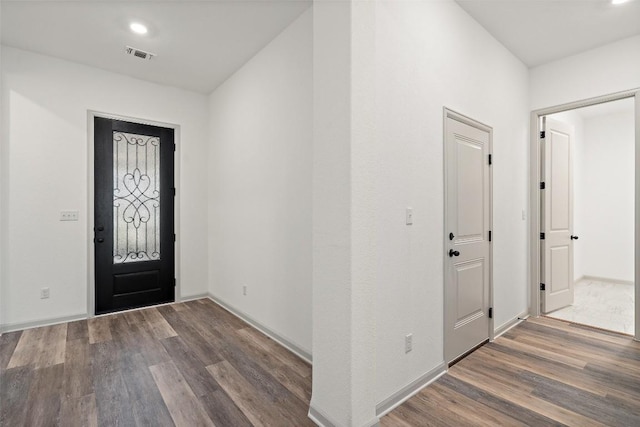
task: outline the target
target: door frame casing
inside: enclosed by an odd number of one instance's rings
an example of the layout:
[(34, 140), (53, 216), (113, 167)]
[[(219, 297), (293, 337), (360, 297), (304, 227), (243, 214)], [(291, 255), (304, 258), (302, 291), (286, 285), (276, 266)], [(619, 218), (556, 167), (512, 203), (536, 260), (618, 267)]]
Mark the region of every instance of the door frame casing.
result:
[(640, 257), (640, 198), (640, 88), (595, 97), (532, 111), (530, 117), (530, 154), (529, 207), (530, 231), (529, 242), (529, 277), (530, 297), (529, 314), (535, 318), (541, 315), (540, 302), (540, 241), (539, 237), (540, 229), (540, 204), (539, 187), (541, 180), (540, 165), (540, 119), (544, 116), (608, 102), (631, 98), (635, 99), (635, 214), (634, 246), (635, 250), (635, 270), (634, 274), (635, 282), (635, 340), (640, 340)]
[[(448, 200), (447, 187), (448, 183), (447, 170), (448, 166), (447, 141), (447, 119), (452, 118), (477, 129), (488, 132), (489, 136), (489, 154), (493, 154), (493, 128), (479, 121), (457, 112), (445, 106), (443, 109), (443, 180), (443, 199), (444, 203), (443, 208), (443, 317), (443, 360), (447, 363), (446, 356), (447, 334), (447, 302), (445, 296), (447, 281), (447, 276), (448, 260), (445, 254), (448, 250), (448, 219), (447, 212)], [(488, 302), (489, 308), (494, 307), (493, 268), (493, 243), (495, 240), (492, 235), (492, 239), (489, 245), (489, 260), (488, 264), (489, 268), (489, 300)], [(493, 167), (489, 166), (489, 229), (493, 231)], [(495, 312), (488, 322), (489, 327), (488, 336), (489, 341), (493, 341), (495, 338), (494, 322)], [(475, 347), (468, 349), (472, 351)]]
[(174, 141), (176, 148), (174, 160), (174, 183), (176, 190), (176, 194), (174, 202), (174, 229), (176, 234), (175, 249), (175, 276), (176, 280), (175, 295), (175, 302), (181, 302), (181, 287), (180, 250), (181, 246), (180, 195), (180, 155), (181, 151), (180, 136), (180, 125), (107, 113), (93, 110), (87, 110), (88, 147), (87, 168), (87, 192), (88, 196), (87, 215), (87, 318), (95, 317), (95, 246), (93, 242), (95, 214), (95, 191), (94, 187), (95, 181), (94, 175), (95, 171), (94, 158), (94, 119), (97, 117), (122, 121), (139, 124), (168, 128), (174, 130)]

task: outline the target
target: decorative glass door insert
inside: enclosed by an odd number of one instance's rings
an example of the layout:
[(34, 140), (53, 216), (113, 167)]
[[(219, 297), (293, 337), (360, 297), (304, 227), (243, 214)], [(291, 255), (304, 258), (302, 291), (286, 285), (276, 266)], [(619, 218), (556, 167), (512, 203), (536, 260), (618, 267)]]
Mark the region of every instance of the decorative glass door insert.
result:
[(113, 260), (114, 264), (155, 260), (160, 260), (160, 137), (143, 135), (113, 131), (113, 138), (113, 221), (114, 233)]

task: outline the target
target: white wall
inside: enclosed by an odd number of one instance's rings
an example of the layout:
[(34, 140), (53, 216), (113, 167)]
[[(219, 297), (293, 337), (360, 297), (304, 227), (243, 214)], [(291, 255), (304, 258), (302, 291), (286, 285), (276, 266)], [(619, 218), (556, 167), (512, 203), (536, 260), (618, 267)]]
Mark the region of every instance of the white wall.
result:
[(546, 64), (532, 69), (530, 73), (531, 106), (532, 110), (543, 108), (631, 89), (640, 88), (640, 36), (636, 36)]
[[(7, 251), (4, 261), (2, 322), (6, 325), (83, 314), (87, 313), (87, 246), (92, 236), (87, 232), (88, 194), (88, 157), (87, 110), (92, 110), (180, 125), (179, 172), (179, 222), (176, 227), (180, 242), (180, 282), (183, 296), (205, 293), (207, 289), (207, 179), (207, 103), (204, 95), (150, 83), (61, 60), (3, 46), (2, 77), (3, 127), (9, 152), (8, 169), (3, 176), (5, 212), (7, 216), (2, 232)], [(77, 210), (81, 213), (79, 222), (59, 222), (60, 210)], [(51, 299), (39, 299), (39, 289), (46, 286), (50, 288)]]
[[(443, 362), (443, 264), (444, 260), (443, 221), (443, 110), (445, 106), (489, 125), (494, 128), (494, 201), (494, 268), (493, 272), (495, 327), (499, 327), (528, 309), (527, 266), (527, 221), (522, 219), (522, 211), (528, 206), (528, 69), (500, 44), (454, 2), (379, 2), (377, 18), (376, 58), (377, 88), (377, 132), (379, 151), (378, 196), (378, 251), (379, 255), (377, 301), (377, 397), (381, 401)], [(413, 352), (404, 354), (404, 335), (413, 333)], [(414, 225), (405, 226), (405, 207), (414, 208)]]
[[(307, 11), (209, 96), (210, 146), (208, 162), (210, 190), (209, 194), (210, 254), (208, 262), (210, 272), (209, 291), (216, 297), (257, 321), (307, 352), (311, 354), (311, 248), (312, 100), (312, 12)], [(247, 296), (243, 295), (243, 285), (247, 285)]]
[(574, 246), (581, 248), (575, 252), (576, 279), (582, 276), (591, 276), (634, 282), (634, 201), (635, 153), (634, 110), (626, 112), (591, 117), (584, 120), (585, 137), (582, 145), (579, 140), (576, 152), (581, 152), (580, 174), (574, 177), (574, 187), (579, 190), (576, 206), (576, 218), (581, 218), (579, 226), (575, 228), (575, 232), (580, 238)]

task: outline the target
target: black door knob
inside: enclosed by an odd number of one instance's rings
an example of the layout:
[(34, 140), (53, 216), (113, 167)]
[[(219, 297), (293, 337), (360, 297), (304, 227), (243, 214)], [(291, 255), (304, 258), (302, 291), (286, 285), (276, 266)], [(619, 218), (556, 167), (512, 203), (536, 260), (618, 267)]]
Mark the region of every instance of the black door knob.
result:
[(570, 236), (571, 240), (577, 240), (580, 238), (577, 236), (572, 235)]
[(455, 251), (452, 249), (450, 249), (449, 254), (450, 258), (451, 257), (457, 256), (456, 257), (460, 255), (460, 252), (459, 251)]
[(98, 238), (97, 241), (98, 243), (102, 243), (104, 242), (104, 238)]

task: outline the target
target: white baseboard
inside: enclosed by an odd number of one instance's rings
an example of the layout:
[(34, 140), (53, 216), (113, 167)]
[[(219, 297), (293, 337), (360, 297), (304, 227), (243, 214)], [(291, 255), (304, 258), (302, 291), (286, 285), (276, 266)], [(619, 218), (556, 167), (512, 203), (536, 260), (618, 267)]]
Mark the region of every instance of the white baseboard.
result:
[(82, 320), (88, 318), (87, 313), (50, 318), (43, 319), (25, 322), (8, 323), (0, 325), (0, 333), (11, 332), (21, 330), (29, 329), (46, 326), (69, 322), (78, 320)]
[(227, 311), (244, 321), (292, 352), (310, 364), (312, 364), (312, 357), (311, 353), (297, 345), (288, 339), (264, 325), (260, 322), (245, 314), (245, 313), (226, 303), (210, 293), (206, 296)]
[(505, 333), (512, 328), (516, 326), (527, 318), (529, 317), (529, 311), (525, 310), (514, 318), (502, 324), (502, 325), (495, 329), (494, 334), (494, 340)]
[[(321, 411), (314, 407), (313, 403), (311, 403), (309, 411), (308, 416), (315, 424), (321, 427), (340, 427), (340, 424), (337, 423), (330, 420), (331, 419)], [(380, 427), (379, 417), (374, 417), (373, 419), (366, 423), (361, 426), (363, 427)]]
[(575, 280), (575, 284), (583, 280), (603, 282), (610, 283), (630, 285), (634, 285), (635, 282), (632, 280), (623, 280), (611, 278), (602, 277), (596, 276), (584, 275), (579, 278), (580, 279)]
[(180, 297), (180, 301), (175, 301), (180, 303), (190, 301), (196, 300), (204, 298), (210, 298), (210, 294), (208, 293), (199, 293), (201, 294), (197, 294), (186, 296)]
[(443, 362), (407, 385), (384, 400), (376, 405), (376, 415), (380, 418), (400, 405), (422, 390), (424, 388), (436, 380), (441, 376), (446, 373), (447, 368), (445, 363)]

